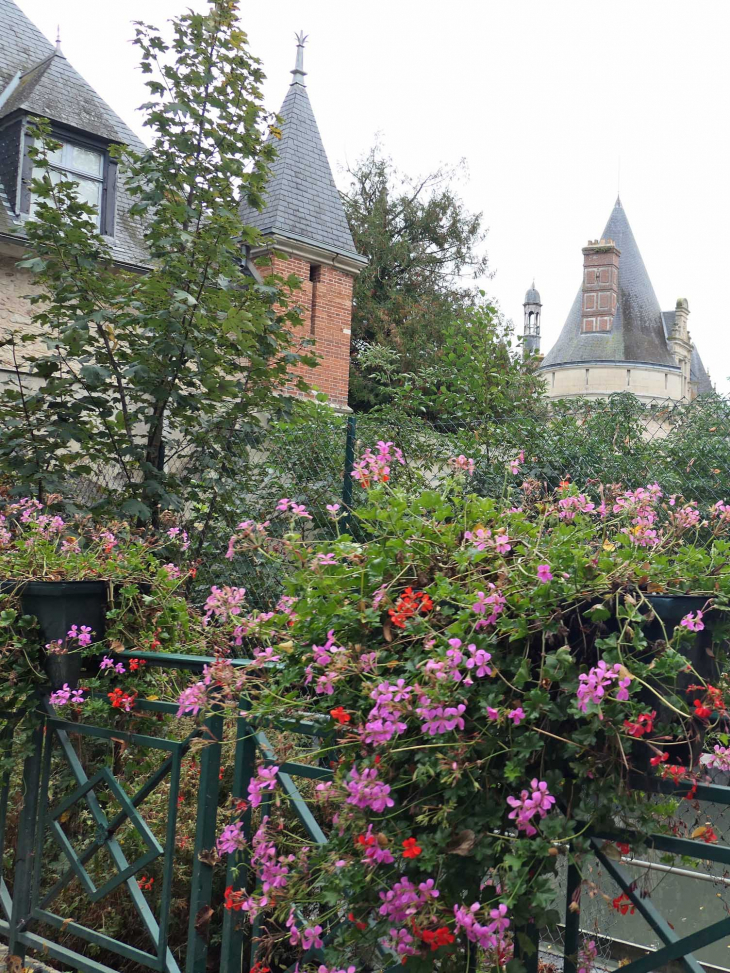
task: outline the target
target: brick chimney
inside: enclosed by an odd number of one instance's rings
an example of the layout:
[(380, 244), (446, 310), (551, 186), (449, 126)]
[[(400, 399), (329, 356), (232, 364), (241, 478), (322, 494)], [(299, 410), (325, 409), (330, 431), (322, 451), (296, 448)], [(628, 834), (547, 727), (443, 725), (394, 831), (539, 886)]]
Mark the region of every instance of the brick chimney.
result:
[(613, 240), (589, 241), (582, 251), (584, 258), (584, 270), (582, 291), (581, 326), (581, 333), (607, 332), (611, 331), (617, 306), (619, 263), (620, 253)]

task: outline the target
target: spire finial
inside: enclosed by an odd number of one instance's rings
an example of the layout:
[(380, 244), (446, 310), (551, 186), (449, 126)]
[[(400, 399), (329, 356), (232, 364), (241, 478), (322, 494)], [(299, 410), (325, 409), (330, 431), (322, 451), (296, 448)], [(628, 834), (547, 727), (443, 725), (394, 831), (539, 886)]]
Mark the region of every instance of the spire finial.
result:
[(60, 24), (57, 25), (56, 44), (56, 53), (63, 56), (61, 45)]
[(304, 85), (304, 78), (306, 73), (303, 69), (303, 55), (304, 45), (308, 37), (301, 31), (295, 35), (297, 42), (297, 48), (295, 68), (292, 71), (293, 79), (292, 84), (300, 84)]

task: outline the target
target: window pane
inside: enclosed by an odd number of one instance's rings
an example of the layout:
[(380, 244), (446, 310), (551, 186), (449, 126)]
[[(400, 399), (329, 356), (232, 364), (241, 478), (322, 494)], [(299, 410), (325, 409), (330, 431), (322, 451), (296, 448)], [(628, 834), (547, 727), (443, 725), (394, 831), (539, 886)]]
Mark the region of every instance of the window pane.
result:
[(60, 148), (52, 152), (48, 152), (47, 157), (49, 162), (56, 165), (62, 165), (63, 150), (63, 146)]
[(68, 178), (78, 182), (77, 195), (79, 199), (90, 204), (98, 209), (100, 204), (101, 183), (96, 181), (74, 176), (73, 174), (69, 174)]
[(70, 151), (66, 164), (72, 168), (93, 175), (98, 176), (102, 176), (102, 153), (76, 145), (70, 144), (67, 146)]

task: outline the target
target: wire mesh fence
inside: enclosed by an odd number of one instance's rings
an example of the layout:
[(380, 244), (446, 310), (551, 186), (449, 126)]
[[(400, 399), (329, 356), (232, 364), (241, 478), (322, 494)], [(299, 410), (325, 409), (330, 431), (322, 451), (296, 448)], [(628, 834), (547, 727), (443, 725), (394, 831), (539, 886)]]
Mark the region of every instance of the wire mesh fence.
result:
[(384, 409), (348, 418), (325, 407), (301, 404), (286, 421), (263, 422), (235, 432), (227, 444), (225, 469), (209, 463), (205, 446), (192, 450), (181, 447), (169, 450), (168, 473), (179, 478), (189, 498), (185, 513), (186, 525), (206, 565), (204, 582), (245, 585), (252, 603), (263, 608), (270, 605), (280, 588), (279, 569), (248, 557), (227, 561), (223, 556), (229, 534), (241, 520), (268, 521), (281, 496), (303, 503), (311, 514), (314, 535), (325, 538), (333, 525), (325, 507), (333, 503), (356, 507), (363, 490), (352, 479), (352, 458), (381, 440), (394, 442), (403, 452), (404, 464), (391, 468), (391, 485), (413, 492), (438, 486), (450, 473), (449, 459), (462, 454), (475, 462), (475, 471), (469, 487), (482, 496), (499, 496), (510, 478), (508, 462), (521, 452), (520, 480), (531, 479), (552, 490), (567, 479), (579, 486), (619, 482), (630, 488), (656, 481), (667, 496), (682, 495), (706, 505), (730, 499), (730, 400), (714, 395), (687, 402), (644, 403), (628, 393), (603, 400), (548, 403), (541, 411), (462, 421), (406, 415)]

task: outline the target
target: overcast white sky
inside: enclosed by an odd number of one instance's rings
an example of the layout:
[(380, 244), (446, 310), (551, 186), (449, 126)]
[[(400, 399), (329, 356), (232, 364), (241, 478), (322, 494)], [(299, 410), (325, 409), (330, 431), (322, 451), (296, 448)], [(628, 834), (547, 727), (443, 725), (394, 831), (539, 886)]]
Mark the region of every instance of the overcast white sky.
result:
[[(378, 134), (400, 168), (415, 175), (466, 157), (470, 174), (460, 191), (471, 209), (483, 211), (494, 278), (486, 287), (521, 329), (523, 294), (534, 276), (543, 301), (543, 352), (550, 348), (564, 322), (581, 280), (581, 246), (601, 233), (616, 198), (620, 158), (620, 194), (662, 308), (671, 309), (680, 295), (689, 299), (691, 333), (719, 390), (730, 391), (730, 308), (726, 235), (730, 222), (730, 182), (728, 120), (730, 4), (727, 0), (612, 0), (608, 3), (567, 0), (376, 0), (356, 4), (351, 0), (242, 0), (242, 19), (253, 52), (265, 62), (267, 107), (277, 111), (286, 91), (295, 54), (294, 31), (303, 29), (309, 36), (305, 57), (309, 93), (336, 179), (342, 181), (341, 167), (368, 149)], [(129, 22), (139, 18), (159, 25), (188, 6), (204, 9), (202, 0), (16, 0), (51, 40), (60, 21), (63, 52), (80, 72), (130, 125), (139, 130), (134, 108), (146, 98)]]

